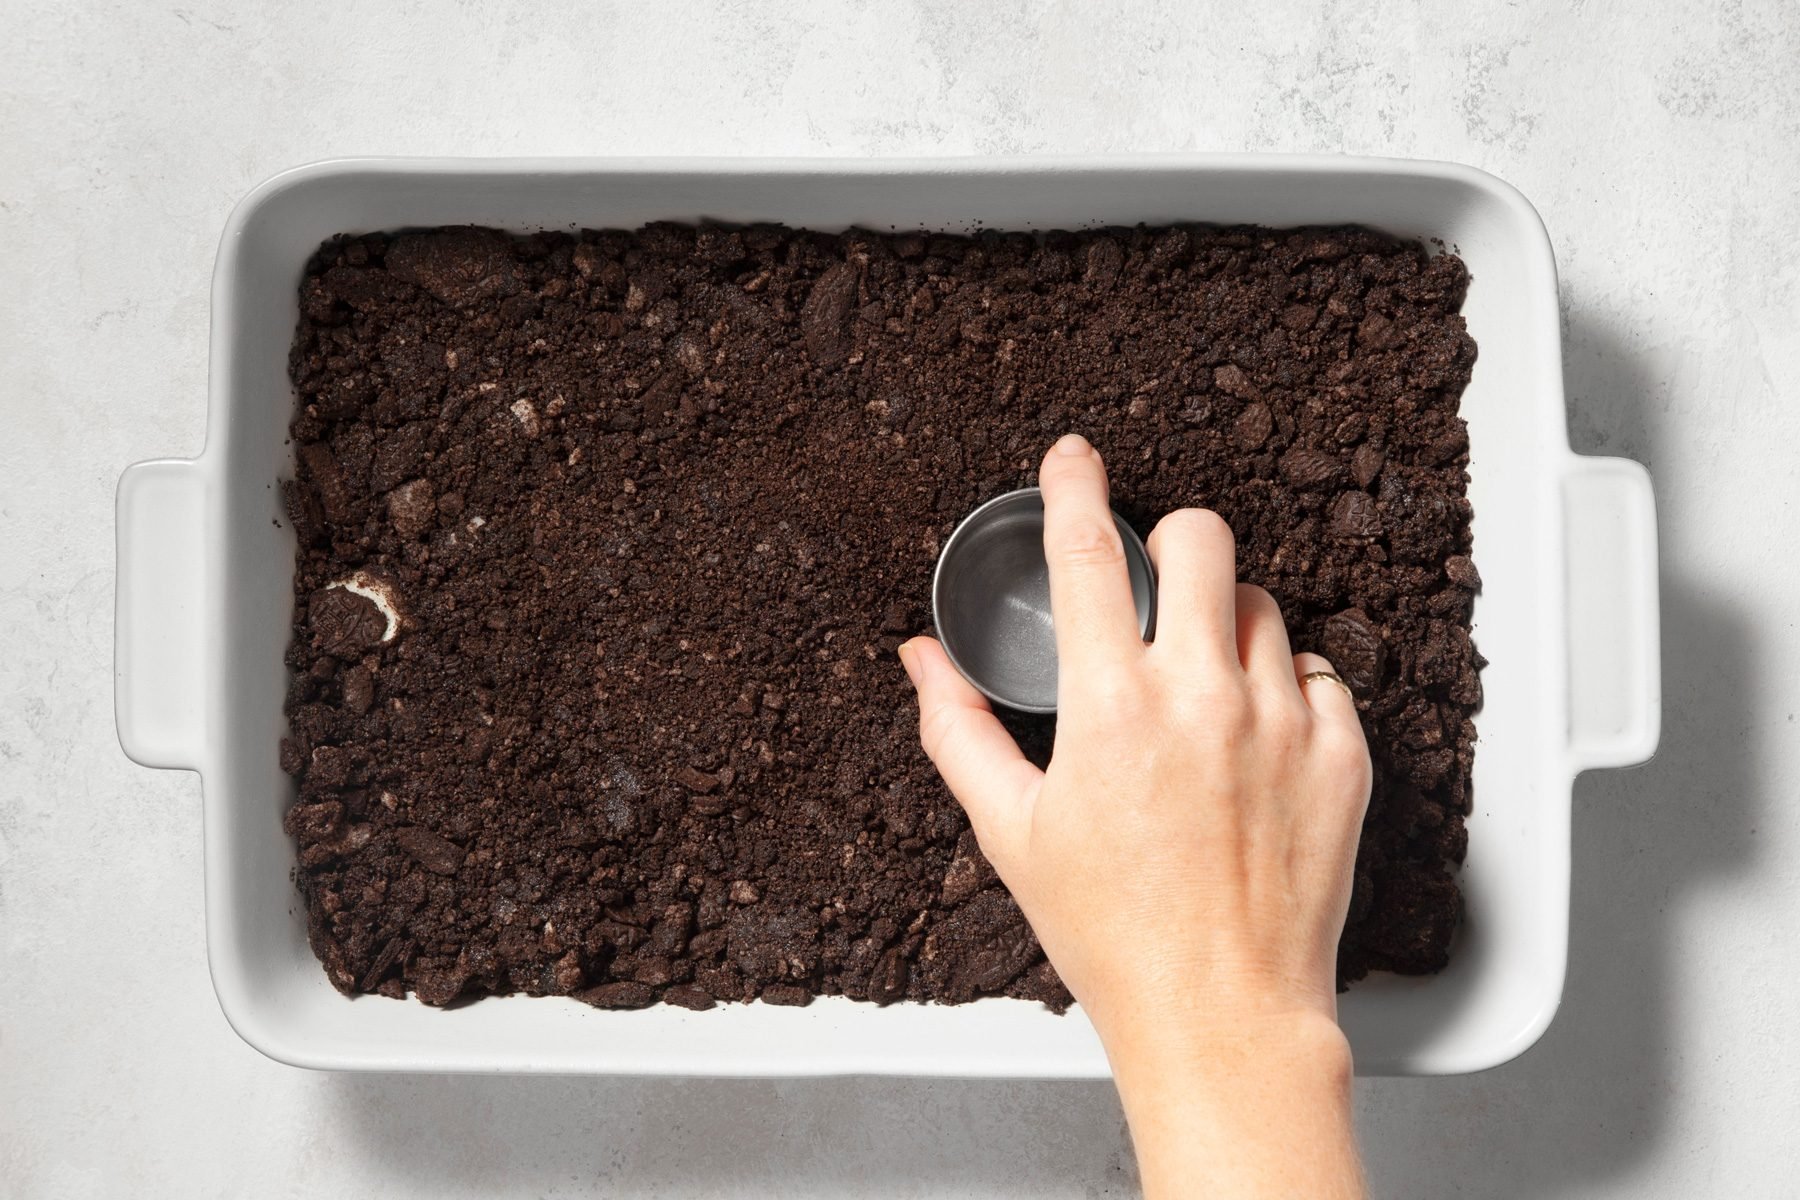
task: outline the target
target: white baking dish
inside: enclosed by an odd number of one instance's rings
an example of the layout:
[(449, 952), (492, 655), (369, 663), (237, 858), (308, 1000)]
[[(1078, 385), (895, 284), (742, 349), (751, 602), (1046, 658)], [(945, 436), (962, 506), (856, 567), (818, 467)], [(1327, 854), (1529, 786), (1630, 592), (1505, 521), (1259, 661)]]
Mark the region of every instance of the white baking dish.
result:
[(447, 1012), (373, 996), (350, 1001), (333, 991), (307, 945), (281, 817), (292, 787), (278, 767), (293, 544), (279, 517), (278, 478), (290, 474), (288, 354), (303, 263), (335, 233), (471, 222), (514, 229), (635, 226), (655, 219), (783, 222), (814, 227), (1039, 228), (1143, 222), (1359, 223), (1453, 245), (1474, 274), (1465, 312), (1481, 356), (1462, 405), (1470, 423), (1477, 559), (1487, 586), (1475, 609), (1477, 643), (1488, 657), (1465, 873), (1468, 917), (1450, 968), (1433, 979), (1372, 978), (1343, 998), (1342, 1016), (1364, 1073), (1430, 1074), (1475, 1071), (1515, 1056), (1542, 1034), (1560, 1001), (1568, 937), (1571, 781), (1581, 769), (1639, 763), (1654, 751), (1660, 716), (1655, 524), (1649, 476), (1635, 462), (1573, 456), (1566, 441), (1555, 268), (1546, 233), (1530, 204), (1505, 183), (1463, 166), (1370, 159), (1190, 156), (1152, 159), (815, 161), (351, 160), (305, 166), (270, 179), (238, 204), (225, 229), (214, 280), (209, 438), (199, 459), (143, 462), (125, 471), (118, 493), (117, 722), (125, 752), (145, 766), (194, 769), (203, 776), (208, 950), (224, 1014), (248, 1042), (283, 1062), (335, 1069), (696, 1074), (873, 1073), (1072, 1077), (1105, 1076), (1108, 1067), (1088, 1022), (1015, 1000), (992, 1000), (955, 1008), (823, 1000), (805, 1009), (730, 1005), (699, 1014), (663, 1005), (639, 1012), (602, 1012), (565, 999), (495, 998)]

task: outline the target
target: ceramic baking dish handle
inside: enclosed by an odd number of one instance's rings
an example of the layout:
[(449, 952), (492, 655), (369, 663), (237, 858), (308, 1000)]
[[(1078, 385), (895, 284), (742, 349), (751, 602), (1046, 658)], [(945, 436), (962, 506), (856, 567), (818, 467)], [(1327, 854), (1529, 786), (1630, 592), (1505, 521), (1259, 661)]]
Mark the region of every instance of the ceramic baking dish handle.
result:
[(202, 656), (204, 649), (203, 602), (207, 592), (203, 556), (205, 475), (198, 460), (155, 460), (134, 464), (121, 475), (116, 503), (117, 569), (115, 625), (115, 717), (121, 745), (130, 758), (148, 767), (199, 769), (204, 730)]
[(1661, 699), (1658, 564), (1654, 497), (1649, 472), (1638, 462), (1620, 458), (1577, 457), (1564, 483), (1569, 659), (1569, 747), (1575, 770), (1625, 766), (1644, 762), (1654, 754), (1660, 731)]

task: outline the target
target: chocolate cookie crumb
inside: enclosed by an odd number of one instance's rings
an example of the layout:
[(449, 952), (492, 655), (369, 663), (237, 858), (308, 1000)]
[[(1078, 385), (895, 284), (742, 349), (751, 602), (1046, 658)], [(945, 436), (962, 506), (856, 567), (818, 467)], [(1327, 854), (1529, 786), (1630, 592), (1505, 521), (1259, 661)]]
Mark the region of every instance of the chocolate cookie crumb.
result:
[[(299, 790), (287, 817), (313, 947), (335, 987), (446, 1004), (493, 993), (565, 994), (603, 1009), (844, 995), (881, 1004), (1012, 995), (1064, 1009), (1071, 1000), (916, 743), (916, 709), (893, 649), (925, 625), (937, 549), (964, 514), (989, 497), (1032, 482), (1038, 456), (1059, 433), (1082, 432), (1106, 455), (1117, 506), (1142, 534), (1174, 507), (1214, 507), (1236, 531), (1240, 574), (1276, 595), (1298, 649), (1325, 652), (1352, 687), (1371, 742), (1376, 775), (1339, 962), (1340, 979), (1441, 968), (1462, 906), (1452, 870), (1463, 854), (1481, 658), (1472, 644), (1468, 435), (1456, 409), (1476, 354), (1458, 311), (1469, 280), (1461, 260), (1359, 229), (1166, 228), (966, 236), (655, 225), (640, 230), (512, 235), (469, 227), (337, 239), (306, 270), (291, 365), (297, 469), (282, 495), (298, 544), (283, 767)], [(1031, 755), (1048, 754), (1051, 720), (1006, 716)]]

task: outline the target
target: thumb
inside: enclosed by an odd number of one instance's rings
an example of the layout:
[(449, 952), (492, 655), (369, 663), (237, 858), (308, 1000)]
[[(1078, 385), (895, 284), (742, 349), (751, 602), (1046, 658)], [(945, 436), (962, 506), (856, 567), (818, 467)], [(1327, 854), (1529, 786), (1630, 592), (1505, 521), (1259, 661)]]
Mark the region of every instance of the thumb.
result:
[(920, 738), (924, 749), (967, 814), (984, 854), (1003, 876), (1023, 851), (1031, 809), (1043, 781), (1043, 773), (1028, 761), (993, 712), (986, 698), (963, 678), (935, 639), (920, 636), (900, 646), (899, 656), (917, 691), (920, 710)]

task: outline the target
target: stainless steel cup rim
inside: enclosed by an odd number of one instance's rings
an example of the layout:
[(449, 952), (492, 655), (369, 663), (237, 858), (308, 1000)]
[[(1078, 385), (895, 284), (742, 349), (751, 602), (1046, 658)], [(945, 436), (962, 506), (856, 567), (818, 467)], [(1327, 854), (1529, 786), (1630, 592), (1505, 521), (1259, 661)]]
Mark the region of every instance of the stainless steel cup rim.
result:
[[(1036, 509), (1041, 530), (1042, 492), (1036, 486), (1007, 492), (983, 502), (962, 519), (943, 546), (934, 571), (932, 590), (933, 616), (940, 642), (957, 671), (989, 700), (1016, 711), (1045, 715), (1056, 712), (1056, 702), (1043, 703), (1009, 693), (971, 666), (968, 643), (945, 624), (947, 568), (953, 571), (958, 552), (997, 517), (1021, 506)], [(1147, 641), (1154, 633), (1156, 605), (1155, 572), (1144, 544), (1135, 531), (1117, 512), (1111, 513), (1123, 543), (1138, 613), (1140, 633)], [(1051, 672), (1055, 669), (1052, 649)]]

